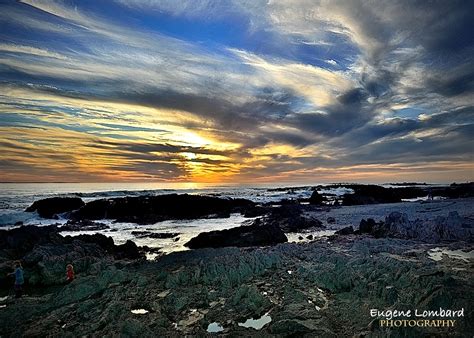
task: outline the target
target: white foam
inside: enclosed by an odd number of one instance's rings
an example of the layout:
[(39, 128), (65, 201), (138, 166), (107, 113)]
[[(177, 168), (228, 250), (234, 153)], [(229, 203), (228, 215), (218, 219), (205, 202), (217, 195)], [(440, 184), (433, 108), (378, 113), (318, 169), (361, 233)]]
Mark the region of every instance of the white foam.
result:
[(142, 309), (135, 309), (131, 310), (131, 313), (136, 314), (143, 315), (149, 312), (148, 310)]

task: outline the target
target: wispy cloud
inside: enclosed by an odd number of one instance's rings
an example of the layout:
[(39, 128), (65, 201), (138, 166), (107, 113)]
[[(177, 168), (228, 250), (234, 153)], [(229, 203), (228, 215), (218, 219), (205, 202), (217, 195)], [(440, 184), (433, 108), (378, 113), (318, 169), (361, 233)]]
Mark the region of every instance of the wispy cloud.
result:
[(239, 181), (379, 180), (410, 177), (437, 180), (472, 179), (474, 110), (474, 70), (471, 56), (474, 51), (472, 5), (464, 2), (435, 2), (428, 7), (424, 2), (398, 3), (391, 1), (234, 1), (120, 1), (91, 4), (54, 1), (25, 0), (0, 5), (0, 21), (4, 27), (0, 35), (0, 171), (5, 180), (111, 180), (119, 178), (126, 180)]

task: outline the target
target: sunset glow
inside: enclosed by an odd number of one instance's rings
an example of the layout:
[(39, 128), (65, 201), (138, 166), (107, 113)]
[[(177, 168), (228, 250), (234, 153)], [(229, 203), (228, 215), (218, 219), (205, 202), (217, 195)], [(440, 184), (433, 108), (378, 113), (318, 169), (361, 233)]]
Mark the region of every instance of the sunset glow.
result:
[(466, 8), (441, 1), (428, 8), (412, 2), (385, 1), (186, 1), (45, 1), (2, 1), (0, 10), (0, 182), (75, 182), (138, 181), (214, 183), (254, 183), (277, 182), (302, 183), (347, 181), (385, 182), (402, 181), (452, 182), (474, 180), (473, 148), (474, 116), (472, 21)]

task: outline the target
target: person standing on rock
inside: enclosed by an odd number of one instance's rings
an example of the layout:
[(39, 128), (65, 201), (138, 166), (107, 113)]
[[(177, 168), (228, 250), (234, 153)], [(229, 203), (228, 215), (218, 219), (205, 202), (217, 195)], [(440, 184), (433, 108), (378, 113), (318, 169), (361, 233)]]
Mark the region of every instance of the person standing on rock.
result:
[(7, 275), (10, 276), (14, 275), (15, 277), (15, 282), (14, 286), (15, 294), (15, 298), (19, 298), (22, 297), (24, 280), (23, 269), (20, 261), (16, 261), (15, 264), (15, 271)]
[(67, 264), (66, 269), (66, 279), (67, 283), (69, 283), (73, 281), (75, 277), (74, 269), (73, 268), (72, 264)]

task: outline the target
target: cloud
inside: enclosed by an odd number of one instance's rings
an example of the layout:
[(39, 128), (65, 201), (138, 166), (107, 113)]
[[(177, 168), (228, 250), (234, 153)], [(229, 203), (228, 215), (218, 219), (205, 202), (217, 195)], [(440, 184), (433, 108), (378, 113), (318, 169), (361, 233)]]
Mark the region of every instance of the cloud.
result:
[[(0, 21), (5, 28), (0, 34), (0, 127), (2, 131), (0, 170), (5, 177), (22, 179), (43, 176), (51, 180), (73, 175), (78, 180), (135, 179), (180, 180), (298, 180), (330, 179), (332, 172), (339, 177), (374, 178), (375, 172), (390, 176), (405, 168), (415, 176), (425, 169), (446, 178), (450, 161), (460, 168), (457, 176), (466, 178), (472, 158), (472, 144), (474, 73), (471, 56), (474, 51), (472, 5), (461, 1), (446, 1), (398, 3), (391, 1), (231, 1), (118, 1), (107, 5), (55, 1), (25, 0), (18, 3), (1, 4)], [(219, 22), (242, 23), (231, 42), (226, 32), (215, 32), (200, 39), (185, 33), (196, 23), (211, 25)], [(154, 19), (178, 20), (181, 28), (171, 32)], [(264, 43), (256, 44), (262, 36), (266, 37)], [(18, 134), (27, 136), (16, 141)]]

